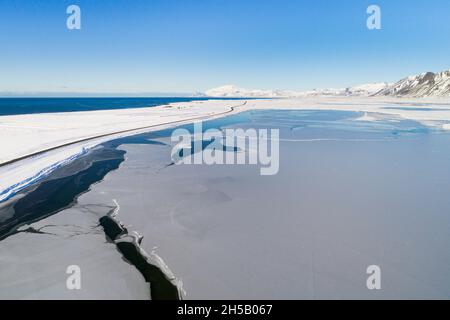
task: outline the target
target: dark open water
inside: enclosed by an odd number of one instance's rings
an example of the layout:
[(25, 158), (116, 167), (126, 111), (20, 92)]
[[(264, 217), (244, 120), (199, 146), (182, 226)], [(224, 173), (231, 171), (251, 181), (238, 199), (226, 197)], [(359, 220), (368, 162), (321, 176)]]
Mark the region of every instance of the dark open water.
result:
[(128, 98), (123, 98), (0, 98), (0, 116), (26, 114), (44, 113), (65, 112), (105, 110), (152, 107), (171, 103), (193, 101), (209, 100), (211, 98), (201, 97), (168, 97)]

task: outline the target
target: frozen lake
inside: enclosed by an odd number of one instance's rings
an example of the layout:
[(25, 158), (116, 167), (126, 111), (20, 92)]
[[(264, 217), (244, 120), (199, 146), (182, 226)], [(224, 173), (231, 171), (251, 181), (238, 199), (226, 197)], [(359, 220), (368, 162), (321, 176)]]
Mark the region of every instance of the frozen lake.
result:
[[(129, 229), (138, 231), (145, 237), (141, 245), (146, 251), (158, 254), (177, 277), (182, 280), (187, 299), (315, 299), (360, 298), (364, 299), (397, 298), (450, 298), (450, 198), (447, 193), (450, 188), (450, 134), (428, 128), (416, 122), (375, 114), (334, 111), (252, 111), (205, 123), (203, 128), (280, 128), (280, 170), (276, 176), (261, 176), (258, 165), (171, 165), (170, 130), (142, 135), (105, 144), (127, 152), (119, 169), (108, 173), (103, 181), (94, 185), (69, 208), (37, 223), (43, 225), (47, 219), (54, 219), (70, 212), (86, 213), (86, 207), (96, 206), (95, 219), (110, 211), (114, 198), (120, 206), (118, 217)], [(366, 268), (371, 265), (380, 265), (382, 290), (368, 290), (366, 286)], [(128, 281), (123, 297), (146, 297), (144, 288), (132, 289), (140, 275), (130, 265)], [(119, 271), (103, 272), (93, 267), (83, 272), (92, 282), (107, 283), (103, 277), (114, 277)], [(105, 238), (92, 237), (92, 246), (104, 251)], [(95, 257), (86, 258), (75, 255), (70, 263), (95, 261)], [(26, 235), (20, 232), (4, 240), (10, 244)], [(120, 262), (120, 272), (124, 273), (126, 262)], [(14, 278), (14, 270), (3, 275)], [(116, 265), (119, 258), (110, 260), (112, 265)], [(112, 291), (116, 282), (110, 281)], [(108, 250), (115, 250), (111, 243)]]

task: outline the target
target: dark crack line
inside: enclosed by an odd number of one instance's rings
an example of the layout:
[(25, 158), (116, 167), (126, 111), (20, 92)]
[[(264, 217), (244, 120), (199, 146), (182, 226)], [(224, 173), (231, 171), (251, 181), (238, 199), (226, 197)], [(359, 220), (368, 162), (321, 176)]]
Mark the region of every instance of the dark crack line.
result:
[(142, 249), (141, 245), (143, 237), (136, 232), (129, 232), (122, 222), (116, 218), (119, 208), (119, 204), (114, 200), (117, 206), (111, 213), (99, 219), (100, 224), (103, 228), (108, 241), (115, 244), (118, 250), (126, 261), (138, 270), (149, 284), (150, 289), (150, 293), (152, 300), (182, 300), (182, 283), (172, 274), (161, 258), (157, 257), (156, 261)]

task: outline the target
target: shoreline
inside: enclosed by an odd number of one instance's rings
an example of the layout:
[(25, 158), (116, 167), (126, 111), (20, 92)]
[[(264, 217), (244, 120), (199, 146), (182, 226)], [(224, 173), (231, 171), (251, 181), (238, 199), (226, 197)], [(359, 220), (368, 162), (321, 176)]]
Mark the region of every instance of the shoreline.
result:
[(182, 281), (177, 278), (164, 262), (161, 257), (154, 253), (149, 254), (142, 248), (141, 244), (143, 240), (143, 236), (136, 231), (129, 232), (122, 222), (116, 218), (120, 209), (119, 205), (115, 199), (112, 199), (116, 206), (112, 213), (106, 215), (99, 219), (99, 223), (103, 227), (105, 234), (116, 247), (123, 257), (141, 273), (145, 280), (149, 285), (151, 300), (182, 300), (184, 291)]
[[(147, 132), (156, 131), (194, 122), (200, 120), (210, 120), (235, 113), (235, 109), (247, 103), (239, 100), (242, 104), (227, 107), (225, 111), (214, 113), (207, 113), (203, 112), (193, 117), (177, 119), (172, 121), (153, 124), (147, 126), (134, 128), (116, 132), (109, 133), (65, 143), (61, 145), (53, 146), (47, 149), (37, 151), (6, 162), (0, 163), (0, 174), (4, 177), (0, 183), (0, 203), (7, 201), (9, 199), (28, 186), (35, 183), (56, 169), (69, 163), (83, 155), (90, 149), (94, 148), (102, 143), (115, 139)], [(24, 172), (23, 167), (25, 166), (28, 171)], [(162, 108), (168, 107), (166, 106), (159, 106)], [(132, 111), (136, 109), (127, 109)], [(156, 106), (149, 109), (157, 108)]]
[[(369, 115), (364, 121), (377, 121), (369, 116), (374, 113), (390, 115), (404, 119), (417, 121), (427, 126), (438, 128), (445, 131), (450, 130), (450, 100), (442, 98), (433, 99), (370, 97), (310, 97), (304, 98), (221, 100), (208, 100), (173, 103), (156, 107), (78, 112), (38, 114), (7, 116), (0, 116), (0, 132), (5, 138), (0, 149), (0, 174), (2, 178), (0, 185), (0, 203), (6, 201), (26, 187), (34, 183), (58, 167), (66, 164), (93, 148), (104, 142), (118, 138), (156, 130), (161, 130), (201, 120), (211, 120), (233, 114), (253, 110), (327, 110), (364, 112)], [(110, 131), (111, 126), (120, 130)], [(396, 108), (386, 108), (386, 106), (399, 106)], [(423, 108), (424, 104), (430, 108)], [(169, 117), (173, 121), (166, 121)]]

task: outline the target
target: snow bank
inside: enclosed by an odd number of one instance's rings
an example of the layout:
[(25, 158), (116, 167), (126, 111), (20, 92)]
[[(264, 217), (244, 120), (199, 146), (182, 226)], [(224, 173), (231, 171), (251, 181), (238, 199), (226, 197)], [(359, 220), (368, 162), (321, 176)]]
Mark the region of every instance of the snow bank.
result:
[[(240, 102), (236, 101), (220, 101), (205, 109), (201, 103), (193, 105), (189, 103), (181, 105), (169, 105), (150, 108), (61, 113), (6, 116), (0, 117), (0, 134), (1, 138), (0, 147), (0, 202), (6, 200), (27, 186), (35, 182), (55, 169), (86, 153), (88, 149), (108, 140), (142, 132), (161, 129), (201, 119), (210, 119), (230, 112), (230, 107), (238, 106)], [(29, 157), (29, 158), (7, 165), (1, 165), (13, 160), (66, 144), (70, 145)]]

